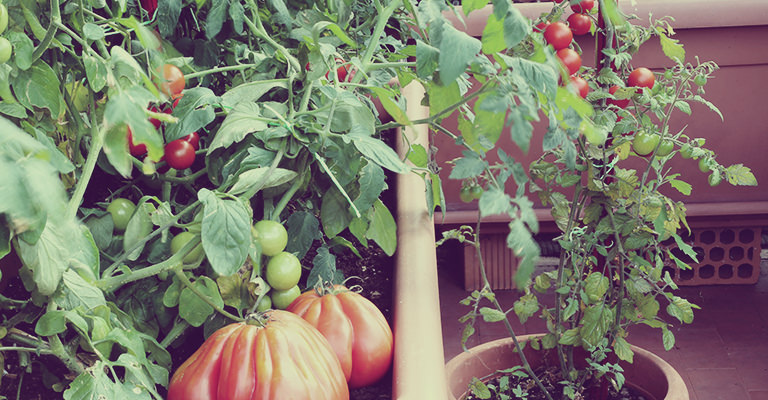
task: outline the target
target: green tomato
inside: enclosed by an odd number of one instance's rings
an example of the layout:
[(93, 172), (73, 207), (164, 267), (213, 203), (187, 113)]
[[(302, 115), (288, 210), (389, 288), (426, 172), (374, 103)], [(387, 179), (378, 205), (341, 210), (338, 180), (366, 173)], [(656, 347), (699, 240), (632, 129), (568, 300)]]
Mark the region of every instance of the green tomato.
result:
[(116, 198), (108, 205), (107, 210), (111, 215), (114, 223), (114, 229), (118, 232), (124, 232), (136, 208), (135, 204), (130, 200), (123, 198)]
[(481, 198), (484, 191), (482, 187), (478, 185), (476, 185), (471, 187), (470, 192), (472, 198), (475, 199), (479, 199)]
[(462, 187), (459, 196), (461, 201), (467, 203), (471, 202), (473, 199), (471, 192), (471, 189), (468, 187)]
[(707, 77), (703, 75), (696, 75), (698, 76), (694, 77), (694, 83), (698, 86), (702, 86), (706, 85), (707, 81)]
[(0, 64), (3, 64), (10, 60), (12, 53), (12, 45), (5, 37), (0, 37)]
[[(177, 253), (190, 241), (197, 237), (199, 242), (199, 236), (187, 231), (183, 231), (174, 237), (171, 241), (170, 247), (173, 254)], [(201, 243), (199, 243), (191, 249), (183, 258), (182, 262), (185, 264), (194, 264), (201, 260), (204, 255), (204, 251)]]
[(709, 185), (713, 187), (717, 186), (721, 183), (722, 179), (721, 174), (717, 172), (713, 173), (708, 176), (708, 181)]
[(636, 135), (632, 143), (633, 148), (636, 153), (641, 156), (645, 156), (652, 153), (658, 144), (660, 136), (655, 134), (644, 132), (642, 132)]
[(283, 251), (287, 245), (288, 237), (286, 229), (279, 222), (268, 220), (262, 220), (254, 224), (251, 231), (253, 239), (260, 243), (263, 254), (270, 257), (274, 256)]
[(256, 312), (263, 312), (268, 310), (272, 308), (272, 300), (270, 296), (266, 295), (264, 295), (259, 302), (256, 307)]
[(296, 285), (285, 290), (276, 290), (273, 288), (271, 292), (271, 297), (272, 307), (276, 309), (286, 309), (301, 293), (300, 288)]
[(701, 158), (698, 163), (699, 170), (704, 173), (708, 173), (711, 170), (707, 162), (707, 158)]
[(682, 158), (686, 159), (690, 159), (692, 156), (692, 148), (689, 143), (688, 145), (687, 143), (682, 146), (681, 147), (679, 152)]
[(8, 12), (6, 7), (4, 4), (0, 3), (0, 34), (2, 34), (6, 29), (8, 25)]
[(269, 259), (266, 268), (266, 279), (268, 283), (273, 289), (280, 290), (286, 290), (298, 284), (301, 276), (302, 269), (299, 259), (293, 254), (286, 252), (281, 252)]
[(663, 140), (656, 153), (656, 155), (661, 157), (666, 156), (670, 154), (674, 148), (674, 143), (671, 141), (667, 140)]

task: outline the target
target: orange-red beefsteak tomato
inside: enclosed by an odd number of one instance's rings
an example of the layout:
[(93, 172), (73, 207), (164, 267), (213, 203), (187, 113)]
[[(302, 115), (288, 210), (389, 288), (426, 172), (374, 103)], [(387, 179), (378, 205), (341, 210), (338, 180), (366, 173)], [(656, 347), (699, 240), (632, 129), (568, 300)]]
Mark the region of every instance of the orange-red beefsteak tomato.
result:
[(328, 342), (319, 332), (304, 320), (289, 312), (280, 310), (264, 312), (261, 322), (253, 321), (230, 324), (213, 333), (194, 354), (182, 364), (174, 374), (169, 386), (168, 400), (321, 400), (349, 400), (349, 390), (339, 362)]
[(359, 388), (376, 382), (386, 374), (391, 364), (393, 355), (393, 341), (392, 332), (385, 318), (380, 311), (371, 301), (341, 285), (336, 285), (332, 288), (325, 288), (319, 292), (315, 290), (305, 292), (292, 302), (287, 310), (296, 313), (318, 329), (328, 340), (339, 359), (350, 388)]

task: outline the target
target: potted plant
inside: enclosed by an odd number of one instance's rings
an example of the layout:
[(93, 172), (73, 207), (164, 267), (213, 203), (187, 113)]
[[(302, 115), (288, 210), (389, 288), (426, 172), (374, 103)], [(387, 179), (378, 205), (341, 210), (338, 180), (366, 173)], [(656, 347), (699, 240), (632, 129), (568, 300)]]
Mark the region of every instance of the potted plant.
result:
[[(690, 131), (670, 129), (670, 119), (691, 112), (691, 103), (699, 103), (719, 114), (718, 108), (704, 99), (704, 86), (718, 66), (711, 62), (689, 61), (682, 44), (673, 39), (672, 21), (664, 18), (638, 24), (620, 10), (615, 1), (560, 1), (548, 12), (533, 18), (528, 44), (532, 48), (545, 47), (544, 53), (561, 61), (560, 78), (563, 83), (553, 101), (518, 101), (523, 108), (535, 104), (544, 116), (543, 154), (526, 169), (493, 145), (495, 137), (462, 133), (466, 141), (473, 139), (475, 145), (454, 161), (451, 177), (463, 180), (471, 202), (472, 189), (478, 187), (479, 224), (445, 232), (443, 240), (456, 239), (476, 247), (485, 286), (462, 301), (472, 309), (465, 316), (464, 340), (473, 334), (476, 319), (505, 324), (511, 339), (482, 345), (448, 362), (448, 379), (452, 398), (459, 398), (469, 391), (476, 398), (490, 398), (492, 392), (500, 392), (500, 398), (533, 396), (534, 391), (547, 398), (605, 398), (629, 381), (640, 385), (647, 380), (634, 368), (660, 361), (650, 374), (661, 379), (645, 388), (654, 398), (688, 398), (680, 376), (664, 377), (671, 368), (657, 357), (631, 346), (630, 326), (642, 323), (659, 329), (666, 349), (674, 345), (674, 335), (661, 310), (681, 323), (691, 323), (696, 305), (674, 294), (676, 285), (663, 270), (666, 260), (683, 269), (697, 254), (679, 235), (687, 229), (684, 202), (670, 200), (670, 190), (687, 195), (694, 189), (685, 180), (689, 174), (707, 173), (709, 184), (757, 185), (753, 173), (743, 165), (722, 166), (701, 138), (689, 137)], [(479, 246), (483, 217), (503, 214), (510, 220), (507, 243), (520, 259), (514, 280), (523, 293), (513, 305), (500, 305), (488, 283)], [(532, 275), (539, 248), (531, 236), (539, 230), (533, 202), (548, 206), (560, 232), (557, 241), (561, 250), (556, 270)], [(671, 68), (655, 72), (634, 63), (632, 57), (649, 38), (659, 38), (663, 53), (675, 63)], [(577, 25), (580, 33), (594, 32), (597, 44), (595, 69), (582, 67), (579, 51), (571, 46)], [(523, 323), (538, 313), (548, 329), (535, 337), (517, 337), (509, 321), (513, 312)], [(525, 151), (529, 150), (532, 126), (510, 113), (512, 140)], [(668, 161), (676, 157), (693, 160), (691, 170), (669, 170)], [(482, 33), (484, 41), (493, 32), (491, 20)], [(670, 242), (680, 249), (684, 257), (669, 251)], [(490, 162), (487, 155), (499, 151), (498, 161)], [(525, 54), (525, 47), (514, 48), (512, 55)], [(682, 393), (670, 388), (672, 383), (682, 384)], [(570, 26), (559, 22), (570, 14)], [(495, 7), (490, 18), (499, 18)], [(514, 376), (526, 377), (516, 383)]]

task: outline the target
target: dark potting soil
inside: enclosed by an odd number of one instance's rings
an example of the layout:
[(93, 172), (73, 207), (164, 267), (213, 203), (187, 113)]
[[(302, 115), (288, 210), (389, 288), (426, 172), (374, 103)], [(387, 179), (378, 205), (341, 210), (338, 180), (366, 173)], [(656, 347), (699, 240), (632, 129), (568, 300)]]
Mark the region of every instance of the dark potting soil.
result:
[[(524, 398), (528, 400), (546, 400), (547, 398), (537, 385), (534, 380), (526, 376), (522, 377), (509, 374), (498, 374), (485, 381), (486, 385), (495, 389), (491, 391), (491, 397), (486, 398), (492, 400), (502, 400), (518, 398)], [(609, 384), (605, 393), (596, 381), (585, 385), (583, 392), (575, 395), (574, 400), (656, 400), (630, 385), (624, 385), (620, 390), (616, 390)], [(552, 368), (544, 370), (536, 370), (537, 375), (554, 400), (565, 400), (569, 398), (563, 394), (563, 385), (558, 383), (561, 379), (556, 368)], [(470, 393), (461, 400), (478, 400), (482, 398)], [(505, 385), (506, 391), (499, 392), (499, 388), (503, 379), (509, 379)], [(526, 394), (518, 396), (513, 394), (513, 388), (518, 388)]]

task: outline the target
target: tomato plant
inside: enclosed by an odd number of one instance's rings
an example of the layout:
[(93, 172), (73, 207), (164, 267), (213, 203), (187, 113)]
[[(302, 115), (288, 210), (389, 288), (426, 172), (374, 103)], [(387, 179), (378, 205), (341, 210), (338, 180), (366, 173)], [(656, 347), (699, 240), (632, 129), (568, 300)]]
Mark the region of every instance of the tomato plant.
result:
[(544, 32), (544, 37), (547, 43), (551, 45), (556, 50), (564, 49), (570, 45), (573, 39), (573, 35), (569, 27), (563, 22), (558, 21), (552, 23), (547, 26)]
[(266, 277), (267, 281), (273, 289), (280, 290), (286, 290), (298, 284), (301, 276), (301, 264), (299, 259), (291, 253), (283, 251), (271, 257), (268, 262), (266, 268)]
[(564, 48), (557, 51), (556, 55), (561, 61), (568, 72), (569, 75), (573, 75), (581, 68), (582, 62), (581, 56), (574, 50), (570, 48)]
[(579, 13), (575, 13), (570, 15), (567, 19), (568, 25), (572, 31), (573, 35), (583, 35), (589, 33), (591, 29), (592, 25), (592, 21), (590, 17), (584, 14)]
[(632, 145), (633, 150), (640, 156), (645, 156), (652, 153), (656, 148), (660, 140), (660, 136), (654, 133), (645, 132), (641, 132), (637, 134), (633, 140)]
[(590, 11), (594, 8), (595, 2), (594, 0), (571, 0), (571, 8), (574, 13), (586, 13)]
[(4, 37), (0, 37), (0, 64), (3, 64), (10, 60), (12, 53), (12, 44)]
[(172, 64), (164, 64), (158, 72), (160, 76), (159, 78), (160, 82), (159, 86), (160, 90), (168, 96), (172, 96), (179, 95), (184, 89), (186, 83), (184, 74), (178, 67)]
[(114, 229), (118, 232), (124, 232), (137, 206), (131, 200), (123, 198), (116, 198), (111, 201), (107, 207), (107, 211), (111, 214), (114, 225)]
[(178, 170), (182, 170), (191, 167), (195, 160), (195, 149), (191, 143), (184, 139), (177, 139), (167, 144), (164, 149), (164, 154), (165, 160), (170, 167)]
[(629, 75), (627, 79), (627, 87), (643, 87), (651, 89), (654, 85), (655, 81), (655, 76), (653, 72), (647, 68), (643, 67), (640, 67), (633, 70)]
[(278, 222), (270, 220), (261, 220), (254, 224), (251, 231), (252, 233), (252, 237), (260, 244), (262, 253), (263, 254), (270, 257), (275, 256), (282, 252), (286, 247), (288, 240), (288, 235), (284, 226)]
[(305, 292), (291, 303), (287, 310), (301, 316), (325, 336), (338, 357), (350, 387), (355, 388), (366, 386), (376, 382), (386, 374), (391, 364), (393, 355), (393, 339), (390, 327), (379, 309), (369, 300), (341, 285), (336, 285), (331, 287), (319, 288)]
[[(349, 398), (348, 388), (340, 364), (328, 342), (321, 334), (304, 320), (289, 312), (273, 309), (255, 317), (247, 322), (233, 323), (214, 332), (193, 355), (188, 358), (174, 373), (168, 389), (167, 400), (182, 400), (201, 398), (216, 400), (285, 399), (308, 399), (321, 398), (331, 400), (345, 400)], [(300, 382), (295, 381), (300, 376)]]

